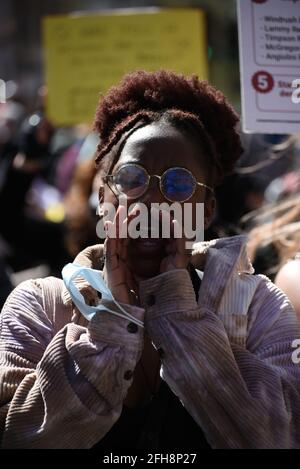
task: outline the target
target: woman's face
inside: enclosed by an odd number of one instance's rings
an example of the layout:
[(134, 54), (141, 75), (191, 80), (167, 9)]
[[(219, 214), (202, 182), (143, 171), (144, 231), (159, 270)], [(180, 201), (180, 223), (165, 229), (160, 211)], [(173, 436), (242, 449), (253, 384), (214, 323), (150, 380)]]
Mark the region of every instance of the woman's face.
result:
[[(115, 174), (119, 168), (125, 164), (134, 163), (143, 166), (150, 175), (160, 175), (169, 168), (177, 166), (186, 168), (191, 171), (197, 181), (209, 185), (206, 177), (204, 167), (205, 156), (197, 144), (168, 123), (154, 123), (136, 130), (128, 137), (117, 162), (109, 173)], [(140, 238), (130, 240), (128, 247), (129, 266), (134, 273), (143, 277), (151, 277), (158, 274), (161, 260), (165, 255), (165, 247), (168, 240), (164, 239), (151, 240), (151, 244), (147, 239)], [(206, 189), (198, 186), (195, 192), (187, 202), (191, 204), (193, 229), (195, 228), (196, 214), (196, 203), (205, 203), (205, 217), (207, 226), (213, 215), (214, 209), (214, 198), (208, 196)], [(171, 204), (160, 191), (158, 178), (151, 178), (148, 190), (137, 199), (130, 200), (128, 205), (138, 202), (143, 203), (150, 211), (151, 203), (164, 203)], [(105, 184), (104, 195), (104, 202), (109, 202), (118, 205), (116, 198), (109, 187)]]

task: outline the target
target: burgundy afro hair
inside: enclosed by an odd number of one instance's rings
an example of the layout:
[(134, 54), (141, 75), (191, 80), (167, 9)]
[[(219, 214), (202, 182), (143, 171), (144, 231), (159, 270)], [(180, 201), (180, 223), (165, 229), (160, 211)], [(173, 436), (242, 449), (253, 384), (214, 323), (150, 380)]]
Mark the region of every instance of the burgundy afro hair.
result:
[(96, 159), (97, 165), (103, 159), (120, 140), (124, 133), (130, 131), (137, 124), (145, 125), (166, 117), (174, 125), (184, 130), (191, 129), (197, 132), (207, 151), (210, 165), (215, 166), (215, 178), (219, 183), (224, 176), (232, 171), (235, 163), (242, 153), (242, 149), (239, 135), (235, 128), (239, 119), (237, 114), (222, 93), (205, 81), (199, 80), (195, 75), (189, 78), (167, 71), (148, 72), (144, 71), (137, 71), (125, 76), (118, 86), (112, 87), (100, 101), (96, 113), (94, 127), (99, 134), (101, 142), (98, 147)]

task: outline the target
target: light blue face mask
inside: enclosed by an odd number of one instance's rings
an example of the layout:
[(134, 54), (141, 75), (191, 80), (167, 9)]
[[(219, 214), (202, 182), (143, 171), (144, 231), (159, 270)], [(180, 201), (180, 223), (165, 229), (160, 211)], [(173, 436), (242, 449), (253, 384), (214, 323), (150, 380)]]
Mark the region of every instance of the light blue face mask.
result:
[[(62, 275), (65, 285), (69, 292), (73, 302), (86, 319), (90, 321), (95, 314), (102, 311), (110, 312), (110, 313), (133, 322), (142, 328), (144, 327), (143, 322), (129, 314), (114, 298), (111, 292), (105, 283), (102, 276), (102, 272), (100, 271), (74, 264), (75, 263), (69, 263), (62, 269)], [(101, 304), (95, 306), (91, 306), (86, 304), (83, 296), (78, 289), (74, 281), (78, 277), (82, 277), (96, 290), (101, 293), (103, 299), (110, 300), (116, 304), (120, 311), (115, 311)]]

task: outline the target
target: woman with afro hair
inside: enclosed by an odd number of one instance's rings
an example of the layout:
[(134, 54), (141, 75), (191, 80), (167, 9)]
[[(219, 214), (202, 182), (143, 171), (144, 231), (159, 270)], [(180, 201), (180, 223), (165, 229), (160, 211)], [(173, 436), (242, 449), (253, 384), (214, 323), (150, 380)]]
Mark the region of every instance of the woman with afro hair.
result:
[[(23, 282), (9, 296), (1, 314), (0, 423), (2, 448), (94, 448), (100, 450), (198, 451), (205, 448), (300, 448), (300, 325), (286, 296), (265, 277), (255, 275), (246, 253), (246, 238), (241, 236), (205, 242), (193, 239), (192, 248), (188, 247), (185, 233), (178, 236), (183, 223), (169, 210), (158, 211), (156, 204), (192, 206), (191, 221), (194, 228), (199, 203), (203, 208), (204, 228), (208, 227), (213, 217), (215, 205), (214, 188), (233, 168), (242, 151), (236, 127), (239, 118), (222, 93), (204, 81), (164, 71), (152, 72), (138, 71), (126, 76), (100, 100), (95, 119), (95, 128), (100, 138), (96, 159), (99, 188), (99, 213), (105, 221), (107, 203), (116, 209), (114, 216), (105, 222), (106, 236), (103, 244), (87, 247), (64, 272), (64, 281), (53, 277)], [(137, 220), (145, 207), (159, 225), (159, 237), (130, 236), (128, 226)], [(164, 221), (170, 229), (167, 237), (161, 236)], [(141, 228), (152, 233), (152, 223)]]

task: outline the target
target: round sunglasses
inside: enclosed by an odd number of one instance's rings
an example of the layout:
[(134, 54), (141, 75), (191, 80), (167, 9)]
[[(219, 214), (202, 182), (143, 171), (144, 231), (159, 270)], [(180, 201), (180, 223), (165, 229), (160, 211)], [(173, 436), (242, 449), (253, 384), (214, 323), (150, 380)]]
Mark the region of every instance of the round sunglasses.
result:
[(166, 199), (171, 202), (184, 202), (190, 199), (196, 191), (197, 186), (203, 187), (214, 193), (212, 188), (202, 183), (197, 182), (191, 171), (182, 167), (173, 167), (169, 168), (160, 175), (150, 175), (144, 167), (134, 163), (128, 163), (120, 167), (115, 174), (109, 174), (104, 176), (103, 180), (110, 188), (116, 197), (124, 195), (129, 199), (134, 199), (143, 195), (147, 190), (149, 186), (151, 178), (155, 177), (159, 179), (159, 187), (161, 192)]

